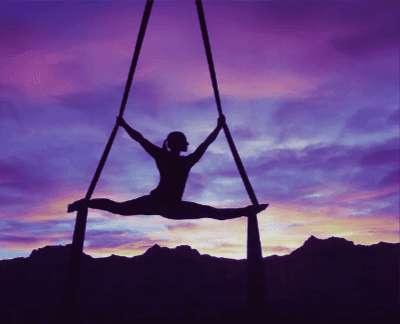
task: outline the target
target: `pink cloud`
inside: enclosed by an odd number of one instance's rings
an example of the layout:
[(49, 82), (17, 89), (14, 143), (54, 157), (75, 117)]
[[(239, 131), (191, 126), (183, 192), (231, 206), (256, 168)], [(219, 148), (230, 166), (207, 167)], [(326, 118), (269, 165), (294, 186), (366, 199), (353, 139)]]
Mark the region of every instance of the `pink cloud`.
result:
[[(324, 16), (332, 18), (331, 5), (312, 7), (314, 16), (301, 10), (294, 20), (282, 15), (282, 5), (263, 5), (248, 3), (225, 6), (205, 4), (210, 37), (221, 94), (230, 96), (261, 97), (290, 95), (303, 96), (332, 78), (332, 66), (342, 71), (355, 67), (350, 58), (336, 52), (329, 44), (334, 32), (338, 39), (343, 32), (356, 34), (361, 27), (349, 21), (330, 20), (322, 23)], [(63, 49), (51, 50), (51, 43), (43, 39), (43, 47), (49, 46), (47, 52), (25, 50), (16, 58), (8, 59), (6, 76), (12, 83), (25, 90), (31, 95), (62, 94), (108, 85), (125, 84), (140, 18), (139, 12), (132, 16), (130, 11), (116, 19), (116, 12), (123, 13), (119, 7), (108, 13), (103, 12), (101, 17), (91, 16), (83, 28), (91, 34), (91, 38), (77, 38), (75, 44), (70, 41)], [(172, 9), (163, 3), (158, 3), (154, 7), (134, 80), (143, 81), (152, 81), (159, 84), (158, 95), (166, 103), (177, 99), (185, 101), (212, 96), (211, 83), (194, 4), (176, 3)], [(296, 4), (285, 5), (286, 10), (296, 12)], [(79, 29), (71, 24), (67, 30), (79, 33)], [(289, 22), (296, 25), (295, 29), (286, 29)], [(261, 12), (265, 13), (265, 20), (258, 19)], [(178, 20), (175, 12), (185, 13)], [(247, 12), (244, 17), (239, 7)], [(250, 13), (257, 14), (251, 19)], [(221, 16), (221, 10), (227, 14)]]
[(68, 58), (68, 55), (61, 53), (47, 53), (39, 51), (26, 52), (26, 53), (6, 59), (1, 66), (3, 70), (3, 76), (1, 81), (6, 82), (24, 91), (31, 96), (47, 96), (50, 94), (70, 92), (78, 89), (77, 88), (63, 80), (59, 80), (52, 69), (52, 66)]

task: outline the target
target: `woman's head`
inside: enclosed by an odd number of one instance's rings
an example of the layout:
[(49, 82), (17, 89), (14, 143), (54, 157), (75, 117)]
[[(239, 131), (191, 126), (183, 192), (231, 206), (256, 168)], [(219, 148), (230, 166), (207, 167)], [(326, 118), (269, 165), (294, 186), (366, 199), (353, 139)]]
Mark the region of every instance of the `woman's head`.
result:
[(171, 151), (182, 152), (186, 152), (189, 144), (187, 141), (186, 136), (181, 132), (179, 132), (175, 131), (177, 132), (172, 132), (168, 135), (166, 140), (164, 141), (163, 148), (165, 150), (167, 150), (167, 146)]

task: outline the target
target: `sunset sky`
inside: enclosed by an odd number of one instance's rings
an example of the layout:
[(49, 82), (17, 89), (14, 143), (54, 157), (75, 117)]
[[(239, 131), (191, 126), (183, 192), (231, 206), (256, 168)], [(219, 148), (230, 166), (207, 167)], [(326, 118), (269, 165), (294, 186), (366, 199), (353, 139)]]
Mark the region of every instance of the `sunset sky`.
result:
[[(224, 115), (259, 202), (271, 205), (257, 216), (264, 256), (289, 254), (312, 235), (318, 238), (342, 237), (363, 245), (399, 241), (399, 1), (227, 1), (203, 2)], [(116, 121), (146, 1), (57, 2), (0, 1), (0, 260), (29, 256), (32, 250), (48, 245), (71, 244), (76, 214), (66, 212), (69, 203), (84, 197)], [(192, 153), (216, 126), (218, 116), (196, 9), (194, 1), (155, 1), (144, 40), (124, 117), (131, 126), (159, 147), (171, 131), (183, 131), (190, 143), (188, 153)], [(203, 254), (239, 259), (246, 258), (246, 217), (223, 221), (209, 219), (173, 221), (159, 216), (121, 216), (89, 209), (84, 252), (95, 257), (114, 255), (136, 256), (155, 244), (172, 248), (181, 245), (189, 245)], [(251, 204), (222, 131), (189, 176), (183, 199), (222, 208), (243, 207)], [(106, 197), (120, 202), (147, 194), (158, 185), (159, 175), (154, 160), (120, 128), (92, 198)]]

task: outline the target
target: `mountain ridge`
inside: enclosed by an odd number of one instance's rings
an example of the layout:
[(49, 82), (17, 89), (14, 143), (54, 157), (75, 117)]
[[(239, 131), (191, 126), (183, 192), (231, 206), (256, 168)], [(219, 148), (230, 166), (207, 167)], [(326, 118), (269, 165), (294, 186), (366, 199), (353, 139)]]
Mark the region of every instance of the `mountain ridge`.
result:
[[(187, 317), (199, 319), (198, 323), (223, 317), (231, 323), (245, 323), (246, 303), (246, 259), (239, 260), (215, 257), (201, 253), (187, 245), (169, 248), (155, 244), (141, 255), (130, 257), (112, 255), (98, 259), (84, 253), (82, 261), (78, 302), (84, 315), (98, 319), (86, 323), (123, 323), (121, 316), (128, 322), (139, 320), (145, 323), (158, 323), (160, 318), (187, 322)], [(264, 270), (266, 281), (270, 323), (284, 323), (303, 320), (309, 323), (363, 323), (368, 320), (387, 323), (394, 317), (398, 322), (399, 278), (399, 260), (400, 244), (382, 242), (369, 246), (357, 245), (345, 239), (332, 237), (324, 240), (311, 236), (303, 245), (289, 254), (281, 256), (274, 255), (263, 258)], [(21, 313), (29, 320), (20, 323), (32, 323), (31, 318), (47, 317), (56, 312), (60, 304), (72, 245), (47, 246), (33, 250), (29, 257), (0, 261), (0, 323), (17, 323)], [(1, 316), (12, 313), (12, 320), (8, 321)]]
[[(289, 255), (313, 251), (343, 251), (346, 249), (360, 247), (370, 247), (387, 244), (400, 246), (400, 243), (388, 243), (382, 241), (378, 243), (370, 245), (354, 244), (354, 242), (338, 237), (333, 236), (326, 239), (321, 239), (317, 238), (312, 234), (303, 244), (303, 245), (288, 254)], [(209, 254), (202, 254), (197, 250), (192, 248), (188, 245), (179, 245), (174, 248), (162, 247), (155, 243), (153, 246), (140, 255), (129, 257), (121, 256), (113, 254), (107, 257), (95, 258), (83, 252), (84, 258), (101, 259), (113, 257), (128, 258), (133, 258), (141, 256), (150, 256), (174, 253), (195, 257), (198, 256), (208, 256), (216, 258), (228, 259), (230, 258), (210, 256)], [(72, 244), (65, 245), (50, 245), (40, 248), (32, 250), (31, 254), (26, 258), (36, 257), (44, 253), (49, 256), (60, 257), (60, 254), (64, 256), (69, 255)], [(285, 256), (287, 255), (280, 256), (274, 254), (274, 255), (263, 257), (263, 259), (276, 256), (281, 257)], [(240, 261), (245, 259), (229, 259), (232, 260)]]

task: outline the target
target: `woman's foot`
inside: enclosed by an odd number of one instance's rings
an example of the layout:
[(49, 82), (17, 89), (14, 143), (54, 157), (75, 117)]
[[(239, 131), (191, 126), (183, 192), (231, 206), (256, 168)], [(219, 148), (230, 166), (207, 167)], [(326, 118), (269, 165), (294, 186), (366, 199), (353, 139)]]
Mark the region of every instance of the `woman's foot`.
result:
[(68, 207), (67, 212), (71, 212), (78, 211), (78, 210), (83, 208), (87, 208), (87, 203), (86, 199), (81, 199), (79, 200), (78, 200), (73, 203), (68, 205)]
[(270, 205), (268, 204), (261, 204), (259, 205), (250, 205), (244, 208), (244, 215), (249, 217), (255, 215), (264, 210)]

